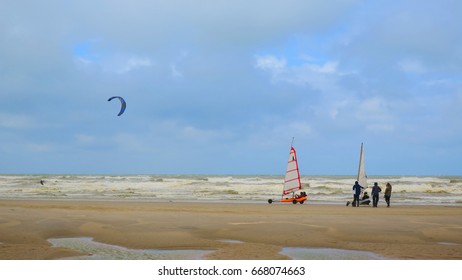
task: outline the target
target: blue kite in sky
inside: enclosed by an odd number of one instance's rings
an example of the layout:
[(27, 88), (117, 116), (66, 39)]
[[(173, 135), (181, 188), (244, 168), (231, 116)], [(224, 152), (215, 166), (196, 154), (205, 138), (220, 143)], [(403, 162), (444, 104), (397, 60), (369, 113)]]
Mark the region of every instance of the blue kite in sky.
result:
[(111, 101), (113, 99), (118, 98), (120, 100), (121, 104), (121, 108), (119, 114), (118, 112), (118, 116), (122, 115), (124, 112), (126, 108), (126, 104), (125, 100), (121, 97), (117, 96), (114, 96), (108, 99), (108, 101)]

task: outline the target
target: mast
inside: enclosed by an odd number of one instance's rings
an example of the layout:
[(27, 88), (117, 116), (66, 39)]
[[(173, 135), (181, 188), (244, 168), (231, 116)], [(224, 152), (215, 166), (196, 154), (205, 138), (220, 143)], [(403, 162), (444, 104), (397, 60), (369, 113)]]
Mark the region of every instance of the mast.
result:
[(357, 181), (359, 182), (361, 170), (362, 161), (363, 157), (363, 143), (361, 143), (360, 154), (359, 161), (358, 170), (357, 177)]

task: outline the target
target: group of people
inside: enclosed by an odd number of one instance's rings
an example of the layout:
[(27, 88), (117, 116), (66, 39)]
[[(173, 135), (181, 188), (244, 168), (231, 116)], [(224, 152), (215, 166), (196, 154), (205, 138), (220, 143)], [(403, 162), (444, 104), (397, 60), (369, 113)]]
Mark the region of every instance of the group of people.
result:
[(307, 196), (306, 192), (300, 192), (300, 194), (296, 194), (295, 197), (296, 198), (306, 197)]
[[(369, 205), (370, 203), (370, 199), (366, 191), (363, 194), (362, 198), (360, 200), (360, 196), (364, 187), (360, 186), (357, 180), (355, 183), (353, 187), (353, 199), (352, 206), (355, 207), (359, 207), (359, 205)], [(379, 198), (379, 194), (382, 190), (378, 184), (379, 183), (375, 182), (371, 192), (372, 197), (373, 207), (377, 207), (378, 205)], [(384, 193), (384, 197), (387, 204), (387, 207), (390, 207), (390, 202), (392, 189), (392, 185), (390, 183), (386, 183), (386, 188)], [(345, 206), (349, 206), (350, 202), (349, 200)]]

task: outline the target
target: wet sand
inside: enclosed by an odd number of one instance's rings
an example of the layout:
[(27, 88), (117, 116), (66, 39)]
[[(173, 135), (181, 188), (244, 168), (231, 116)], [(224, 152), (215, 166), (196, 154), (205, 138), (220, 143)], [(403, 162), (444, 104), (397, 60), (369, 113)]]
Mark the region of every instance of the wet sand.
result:
[(169, 202), (68, 201), (36, 200), (0, 200), (0, 259), (56, 259), (82, 255), (78, 252), (64, 248), (52, 247), (47, 240), (51, 238), (78, 237), (93, 237), (95, 241), (133, 249), (190, 250), (215, 250), (206, 256), (207, 259), (288, 259), (280, 253), (284, 247), (318, 248), (332, 248), (373, 252), (387, 259), (428, 259), (437, 260), (462, 259), (462, 206), (424, 206), (364, 207), (354, 208), (341, 205), (303, 204), (305, 205), (255, 203)]

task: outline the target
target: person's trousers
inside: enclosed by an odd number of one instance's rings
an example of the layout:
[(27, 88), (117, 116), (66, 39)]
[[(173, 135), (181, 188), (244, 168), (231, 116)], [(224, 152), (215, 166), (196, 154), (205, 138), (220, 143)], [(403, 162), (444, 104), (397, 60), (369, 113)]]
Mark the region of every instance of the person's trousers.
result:
[(359, 207), (359, 196), (361, 195), (356, 195), (355, 193), (352, 205), (354, 207)]
[(386, 201), (388, 208), (390, 205), (390, 197), (392, 196), (387, 195), (383, 196), (385, 197), (385, 201)]
[(373, 207), (377, 207), (379, 199), (379, 195), (373, 195)]

